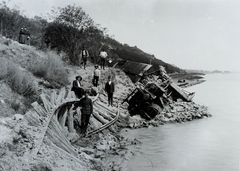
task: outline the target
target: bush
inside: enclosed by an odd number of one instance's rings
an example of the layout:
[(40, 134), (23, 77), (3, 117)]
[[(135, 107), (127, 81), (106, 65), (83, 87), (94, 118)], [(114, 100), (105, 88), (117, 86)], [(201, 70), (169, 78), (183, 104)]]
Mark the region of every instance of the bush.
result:
[(12, 90), (20, 94), (21, 95), (28, 97), (35, 95), (36, 95), (37, 91), (37, 87), (31, 75), (22, 69), (21, 69), (15, 65), (9, 65), (8, 72), (6, 75), (6, 80), (9, 86), (10, 86)]
[(56, 86), (56, 83), (64, 86), (68, 84), (68, 75), (65, 69), (62, 61), (58, 55), (56, 53), (52, 52), (47, 52), (47, 58), (37, 57), (39, 58), (34, 57), (30, 59), (33, 60), (30, 62), (31, 64), (28, 68), (35, 76), (44, 78), (46, 80), (51, 83), (51, 84)]
[(25, 114), (31, 107), (31, 104), (35, 101), (36, 101), (35, 97), (23, 97), (16, 94), (13, 94), (10, 98), (6, 100), (7, 102), (13, 110), (17, 113)]
[(7, 73), (9, 64), (8, 63), (5, 59), (1, 58), (0, 59), (0, 80), (2, 80), (6, 78)]

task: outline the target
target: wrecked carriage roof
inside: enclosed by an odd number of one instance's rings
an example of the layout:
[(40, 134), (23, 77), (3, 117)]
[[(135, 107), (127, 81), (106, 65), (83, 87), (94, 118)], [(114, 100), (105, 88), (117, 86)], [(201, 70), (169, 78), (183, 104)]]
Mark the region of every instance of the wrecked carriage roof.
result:
[(121, 66), (119, 67), (125, 72), (130, 73), (136, 75), (142, 76), (144, 72), (149, 70), (152, 66), (153, 65), (142, 63), (130, 61), (128, 61), (126, 62)]

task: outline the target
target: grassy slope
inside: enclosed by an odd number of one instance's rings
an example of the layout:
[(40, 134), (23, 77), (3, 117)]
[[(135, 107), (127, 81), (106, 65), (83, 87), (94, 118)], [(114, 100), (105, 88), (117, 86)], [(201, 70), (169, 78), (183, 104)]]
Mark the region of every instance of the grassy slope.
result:
[[(92, 63), (88, 63), (86, 70), (79, 67), (69, 65), (60, 61), (55, 60), (54, 62), (48, 60), (47, 63), (51, 62), (55, 64), (62, 62), (64, 66), (60, 65), (56, 66), (51, 65), (46, 68), (40, 65), (47, 65), (41, 62), (50, 57), (57, 56), (55, 57), (60, 58), (64, 55), (59, 56), (51, 52), (45, 52), (38, 50), (34, 47), (20, 44), (18, 42), (7, 39), (3, 37), (0, 37), (0, 102), (1, 106), (0, 111), (0, 117), (11, 116), (16, 113), (24, 114), (31, 107), (29, 104), (33, 101), (39, 100), (39, 93), (47, 93), (53, 90), (51, 86), (64, 77), (66, 77), (67, 81), (62, 80), (63, 83), (61, 87), (66, 86), (69, 90), (71, 87), (71, 83), (75, 78), (76, 75), (81, 75), (83, 79), (82, 83), (83, 83), (84, 88), (92, 88), (92, 76), (94, 68)], [(9, 82), (7, 74), (11, 65), (16, 66), (20, 74), (23, 73), (27, 75), (27, 78), (33, 82), (36, 87), (36, 95), (32, 97), (25, 97), (15, 91), (13, 91), (11, 86), (9, 86)], [(116, 81), (117, 85), (116, 88), (121, 85), (121, 91), (116, 92), (116, 98), (123, 98), (123, 92), (128, 90), (129, 86), (122, 86), (123, 85), (132, 85), (131, 81), (127, 78), (123, 72), (117, 69), (117, 70), (106, 69), (101, 71), (100, 85), (99, 89), (101, 90), (103, 88), (104, 84), (107, 79), (108, 75), (116, 75)], [(54, 71), (50, 70), (46, 73), (50, 74), (47, 78), (42, 76), (41, 77), (37, 77), (33, 75), (33, 71), (36, 72), (35, 69), (42, 67), (42, 68), (37, 70), (46, 70), (50, 68), (58, 68)], [(67, 72), (62, 76), (58, 74), (63, 71)], [(20, 87), (24, 87), (27, 85), (17, 85)], [(61, 86), (56, 86), (55, 86), (57, 90)], [(55, 82), (51, 81), (55, 78)]]

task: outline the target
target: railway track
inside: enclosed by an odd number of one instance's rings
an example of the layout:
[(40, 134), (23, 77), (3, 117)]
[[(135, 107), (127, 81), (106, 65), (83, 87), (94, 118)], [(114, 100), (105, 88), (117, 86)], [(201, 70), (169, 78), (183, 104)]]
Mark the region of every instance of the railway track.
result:
[[(40, 95), (42, 101), (42, 105), (36, 102), (32, 103), (34, 111), (30, 111), (24, 116), (31, 126), (32, 125), (38, 128), (38, 134), (40, 135), (32, 151), (32, 155), (37, 155), (43, 143), (44, 138), (48, 138), (51, 142), (52, 146), (59, 149), (63, 151), (70, 157), (71, 157), (77, 161), (77, 153), (75, 149), (69, 140), (66, 136), (66, 128), (69, 133), (76, 133), (76, 124), (80, 122), (80, 110), (72, 110), (73, 106), (77, 101), (74, 94), (69, 90), (62, 88), (58, 93), (54, 91), (49, 94), (44, 94)], [(98, 100), (99, 95), (93, 97), (89, 96), (93, 101), (93, 114), (91, 117), (87, 137), (91, 136), (100, 132), (104, 130), (104, 129), (108, 129), (113, 132), (117, 130), (112, 126), (119, 121), (120, 115), (120, 107), (119, 105), (111, 110), (106, 107), (104, 103)]]

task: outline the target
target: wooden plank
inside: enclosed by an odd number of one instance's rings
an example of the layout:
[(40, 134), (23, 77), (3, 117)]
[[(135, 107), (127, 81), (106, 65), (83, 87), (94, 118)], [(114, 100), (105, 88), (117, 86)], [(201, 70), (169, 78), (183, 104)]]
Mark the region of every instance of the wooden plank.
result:
[(71, 96), (71, 91), (68, 89), (66, 89), (66, 92), (65, 97), (66, 95), (65, 99), (69, 99)]
[(183, 96), (183, 99), (187, 101), (191, 101), (191, 99), (189, 99), (188, 95), (186, 93), (185, 94), (183, 90), (174, 83), (172, 83), (169, 85), (181, 95), (182, 98)]
[(56, 105), (56, 100), (57, 96), (56, 95), (56, 91), (53, 91), (50, 96), (51, 104)]
[(41, 123), (38, 113), (34, 111), (28, 111), (24, 116), (24, 117), (28, 122), (30, 125), (35, 126), (40, 126), (41, 124)]
[(51, 102), (47, 99), (46, 94), (41, 94), (40, 96), (43, 102), (45, 108), (48, 113), (51, 112), (52, 108), (51, 106), (52, 106)]
[(103, 118), (95, 111), (93, 113), (93, 117), (95, 117), (100, 123), (105, 124), (109, 122)]
[(69, 92), (69, 89), (65, 88), (64, 87), (65, 90), (64, 99), (68, 99), (67, 98)]
[(31, 104), (36, 111), (39, 115), (45, 117), (45, 118), (47, 122), (44, 126), (42, 131), (41, 133), (42, 135), (40, 136), (40, 140), (38, 140), (38, 144), (32, 151), (32, 152), (35, 156), (38, 152), (42, 144), (44, 138), (49, 126), (49, 124), (51, 120), (53, 113), (53, 112), (49, 114), (51, 115), (47, 117), (46, 118), (47, 114), (41, 106), (36, 102), (35, 102)]
[(92, 126), (93, 130), (94, 130), (100, 127), (102, 124), (99, 123), (101, 122), (99, 122), (93, 117), (91, 117), (89, 121), (89, 124)]
[(65, 142), (70, 142), (66, 139), (63, 139), (62, 136), (61, 137), (58, 131), (57, 133), (55, 128), (54, 130), (52, 129), (48, 129), (47, 131), (47, 135), (48, 137), (53, 143), (67, 152), (75, 156), (77, 156), (77, 154), (74, 149), (72, 145), (70, 143), (68, 144)]
[(71, 110), (68, 110), (68, 129), (70, 133), (76, 132), (74, 128), (74, 121), (73, 114), (73, 110), (69, 109)]
[(101, 116), (105, 119), (109, 121), (111, 121), (113, 118), (106, 114), (107, 113), (101, 112), (100, 111), (98, 112), (100, 116)]
[(61, 105), (57, 110), (55, 115), (56, 115), (59, 121), (60, 121), (60, 117), (61, 119), (62, 117), (66, 111), (67, 110), (67, 106), (65, 105)]
[(47, 116), (47, 111), (40, 105), (36, 102), (35, 102), (31, 104), (34, 109), (39, 115), (44, 117)]
[(87, 136), (87, 137), (97, 133), (107, 128), (113, 124), (118, 120), (119, 114), (120, 113), (119, 110), (120, 112), (119, 107), (118, 105), (118, 110), (115, 118), (111, 121), (106, 124), (105, 124), (99, 128), (88, 133)]
[(68, 110), (65, 110), (65, 111), (62, 117), (59, 118), (59, 122), (62, 128), (64, 128), (66, 121), (67, 116), (68, 114)]
[(72, 153), (73, 151), (73, 153), (75, 152), (74, 148), (69, 141), (65, 136), (63, 133), (62, 129), (60, 125), (57, 120), (53, 119), (52, 119), (49, 125), (49, 128), (51, 128), (47, 130), (49, 131), (50, 130), (52, 131), (57, 134), (57, 137), (56, 138), (60, 139), (60, 142), (58, 143), (62, 143), (61, 144), (66, 146), (68, 149), (68, 151)]

